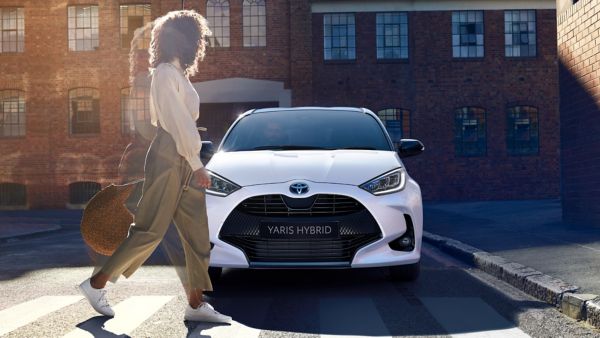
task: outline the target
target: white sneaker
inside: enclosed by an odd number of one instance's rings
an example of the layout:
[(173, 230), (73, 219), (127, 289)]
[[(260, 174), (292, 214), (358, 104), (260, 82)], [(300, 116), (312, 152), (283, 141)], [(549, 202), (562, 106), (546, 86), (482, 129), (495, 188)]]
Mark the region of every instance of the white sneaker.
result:
[(92, 287), (90, 281), (90, 277), (83, 282), (78, 287), (80, 291), (87, 299), (94, 309), (98, 312), (103, 315), (112, 317), (115, 315), (106, 298), (106, 289), (97, 289)]
[(224, 315), (215, 310), (209, 303), (204, 302), (195, 309), (188, 304), (185, 311), (185, 320), (192, 321), (197, 321), (217, 323), (231, 323), (232, 319), (230, 316)]

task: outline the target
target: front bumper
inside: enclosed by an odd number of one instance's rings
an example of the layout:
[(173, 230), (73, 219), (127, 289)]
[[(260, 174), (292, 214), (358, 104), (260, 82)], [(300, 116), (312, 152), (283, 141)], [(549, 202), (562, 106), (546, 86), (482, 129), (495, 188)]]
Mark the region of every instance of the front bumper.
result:
[[(340, 235), (339, 241), (306, 241), (294, 242), (268, 241), (257, 236), (258, 222), (266, 217), (254, 215), (241, 215), (236, 207), (242, 202), (253, 196), (280, 194), (292, 198), (298, 198), (289, 192), (290, 182), (247, 186), (225, 197), (221, 197), (207, 194), (206, 198), (211, 240), (214, 246), (211, 252), (210, 265), (217, 267), (248, 268), (305, 267), (376, 267), (417, 263), (420, 259), (422, 231), (422, 207), (420, 189), (416, 182), (407, 177), (406, 187), (402, 191), (385, 195), (375, 196), (354, 185), (320, 183), (310, 182), (310, 196), (317, 194), (331, 194), (351, 197), (365, 207), (364, 212), (335, 216), (273, 218), (269, 216), (269, 220), (290, 221), (340, 221)], [(392, 250), (388, 244), (401, 236), (407, 231), (406, 215), (412, 222), (415, 238), (415, 249), (409, 252)], [(301, 253), (291, 256), (290, 252)], [(236, 224), (233, 230), (231, 224)]]

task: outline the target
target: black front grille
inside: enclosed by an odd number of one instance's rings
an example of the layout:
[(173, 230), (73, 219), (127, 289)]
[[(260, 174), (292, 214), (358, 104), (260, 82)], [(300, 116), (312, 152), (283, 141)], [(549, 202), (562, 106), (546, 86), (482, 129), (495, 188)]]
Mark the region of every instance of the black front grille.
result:
[(310, 216), (333, 215), (344, 215), (354, 213), (364, 209), (364, 206), (352, 198), (347, 196), (330, 194), (319, 194), (304, 198), (293, 198), (283, 195), (269, 195), (255, 196), (247, 199), (238, 205), (238, 210), (249, 214), (271, 216)]
[(359, 248), (380, 238), (380, 234), (372, 234), (368, 235), (357, 235), (342, 236), (338, 239), (302, 240), (267, 239), (251, 236), (234, 236), (222, 238), (227, 242), (243, 250), (251, 263), (286, 263), (290, 264), (297, 263), (338, 263), (345, 265), (350, 263), (355, 253)]
[[(312, 201), (306, 198), (293, 201), (286, 201), (287, 196), (279, 195), (266, 195), (253, 197), (245, 200), (236, 207), (227, 218), (219, 234), (220, 239), (241, 249), (246, 254), (251, 266), (274, 264), (291, 266), (295, 264), (305, 266), (313, 264), (317, 266), (322, 264), (346, 266), (350, 263), (358, 249), (381, 238), (381, 232), (377, 223), (370, 213), (362, 204), (350, 197), (338, 195), (314, 195)], [(303, 224), (337, 222), (339, 229), (339, 238), (315, 238), (311, 239), (279, 238), (265, 238), (260, 236), (260, 224), (264, 221), (283, 225), (290, 224)], [(353, 205), (345, 209), (343, 205)], [(294, 207), (289, 209), (291, 203)]]

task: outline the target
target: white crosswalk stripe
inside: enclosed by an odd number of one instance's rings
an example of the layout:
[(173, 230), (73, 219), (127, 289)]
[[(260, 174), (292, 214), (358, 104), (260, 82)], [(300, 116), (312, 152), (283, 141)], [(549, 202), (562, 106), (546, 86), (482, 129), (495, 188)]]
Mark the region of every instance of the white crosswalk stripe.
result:
[(346, 297), (342, 298), (325, 298), (320, 300), (319, 307), (320, 329), (322, 338), (344, 338), (367, 337), (372, 336), (382, 338), (392, 337), (389, 331), (384, 323), (376, 306), (371, 298), (359, 298)]
[[(486, 338), (515, 337), (530, 337), (499, 314), (482, 299), (470, 297), (421, 297), (420, 301), (431, 315), (448, 333), (452, 337), (459, 338), (482, 337)], [(329, 297), (319, 299), (317, 309), (320, 338), (346, 338), (369, 337), (387, 338), (392, 336), (381, 315), (373, 299), (369, 297)], [(135, 330), (176, 296), (132, 296), (114, 306), (116, 317), (106, 320), (106, 317), (97, 316), (80, 324), (63, 337), (95, 337), (127, 335)], [(221, 324), (199, 323), (187, 337), (238, 338), (258, 338), (262, 331), (261, 326), (275, 303), (273, 298), (220, 299), (218, 310), (225, 308), (246, 309), (244, 318), (235, 318), (231, 325)], [(60, 310), (67, 306), (83, 300), (83, 296), (44, 296), (8, 308), (0, 311), (0, 336), (4, 335), (34, 322), (44, 316)]]
[(501, 316), (490, 306), (481, 299), (465, 297), (461, 298), (443, 297), (437, 297), (435, 298), (421, 298), (422, 302), (435, 319), (444, 327), (452, 337), (459, 338), (494, 338), (531, 337)]
[(115, 313), (115, 317), (105, 322), (103, 326), (92, 325), (82, 328), (78, 327), (63, 337), (73, 338), (112, 336), (111, 334), (117, 335), (129, 334), (174, 297), (175, 296), (132, 296), (113, 307)]
[(0, 336), (6, 334), (30, 323), (31, 323), (44, 316), (67, 306), (77, 302), (83, 298), (82, 296), (44, 296), (22, 303), (0, 311)]

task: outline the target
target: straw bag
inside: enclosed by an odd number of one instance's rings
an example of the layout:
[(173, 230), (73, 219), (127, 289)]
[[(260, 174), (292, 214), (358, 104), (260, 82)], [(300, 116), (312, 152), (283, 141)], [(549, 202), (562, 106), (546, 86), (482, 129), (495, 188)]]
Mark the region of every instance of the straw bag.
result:
[(133, 215), (128, 206), (136, 203), (139, 198), (144, 179), (140, 179), (121, 185), (111, 184), (94, 195), (90, 200), (84, 209), (81, 224), (81, 234), (86, 244), (94, 251), (100, 254), (108, 256), (112, 255), (121, 242), (127, 237), (129, 228), (133, 220)]

